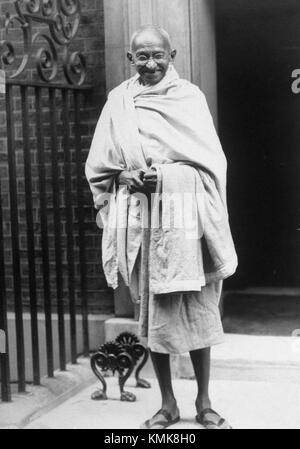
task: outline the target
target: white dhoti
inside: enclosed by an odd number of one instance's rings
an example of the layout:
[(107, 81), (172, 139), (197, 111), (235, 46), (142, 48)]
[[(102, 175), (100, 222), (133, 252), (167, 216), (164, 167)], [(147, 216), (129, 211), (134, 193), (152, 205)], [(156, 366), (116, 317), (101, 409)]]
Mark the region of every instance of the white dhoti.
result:
[[(218, 306), (221, 294), (222, 282), (205, 285), (201, 291), (163, 295), (164, 299), (158, 295), (150, 294), (149, 299), (148, 332), (148, 346), (153, 352), (163, 353), (178, 354), (209, 347), (222, 343), (224, 339), (224, 335)], [(142, 315), (139, 320), (146, 319)]]

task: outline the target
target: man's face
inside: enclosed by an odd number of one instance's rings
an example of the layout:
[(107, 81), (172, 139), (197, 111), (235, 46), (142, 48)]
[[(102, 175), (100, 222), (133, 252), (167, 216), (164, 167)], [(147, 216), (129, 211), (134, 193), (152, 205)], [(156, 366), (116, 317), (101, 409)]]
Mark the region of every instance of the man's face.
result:
[(175, 50), (171, 51), (167, 42), (163, 38), (163, 37), (155, 33), (147, 32), (148, 33), (143, 33), (136, 38), (132, 47), (132, 52), (127, 55), (129, 60), (135, 67), (140, 76), (143, 83), (146, 84), (154, 85), (160, 82), (167, 72), (170, 62), (175, 58), (176, 52)]

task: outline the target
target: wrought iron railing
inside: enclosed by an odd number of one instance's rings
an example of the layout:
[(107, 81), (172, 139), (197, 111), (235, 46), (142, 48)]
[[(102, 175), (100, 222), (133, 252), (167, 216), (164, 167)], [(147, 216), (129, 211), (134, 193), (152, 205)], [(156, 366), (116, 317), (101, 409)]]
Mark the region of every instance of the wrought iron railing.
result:
[[(77, 363), (76, 299), (77, 280), (79, 276), (79, 291), (83, 328), (84, 354), (89, 352), (87, 283), (85, 243), (84, 177), (81, 132), (82, 99), (91, 88), (85, 85), (86, 67), (84, 55), (70, 49), (80, 23), (80, 2), (76, 0), (16, 0), (14, 4), (16, 13), (12, 15), (7, 14), (5, 22), (6, 38), (0, 42), (0, 58), (3, 74), (6, 78), (2, 86), (5, 93), (7, 132), (7, 157), (10, 217), (10, 231), (13, 277), (13, 309), (16, 324), (17, 374), (18, 391), (23, 392), (26, 386), (24, 328), (23, 318), (24, 300), (23, 274), (24, 255), (20, 247), (20, 209), (23, 205), (19, 190), (18, 155), (16, 149), (20, 142), (23, 165), (24, 192), (26, 231), (26, 253), (28, 273), (29, 305), (31, 324), (33, 381), (38, 386), (40, 382), (40, 362), (38, 313), (41, 308), (39, 297), (40, 285), (37, 269), (41, 270), (43, 304), (42, 308), (45, 318), (48, 376), (52, 377), (54, 373), (53, 325), (52, 320), (53, 310), (58, 314), (59, 364), (61, 371), (66, 369), (65, 315), (69, 313), (70, 329), (71, 363)], [(0, 190), (0, 328), (8, 335), (7, 313), (8, 307), (6, 277), (5, 247), (7, 238), (3, 228), (3, 197)], [(1, 400), (10, 401), (10, 380), (9, 342), (7, 337), (5, 353), (0, 354), (1, 364)], [(13, 29), (17, 24), (22, 31), (24, 50), (20, 57), (13, 42)], [(49, 244), (50, 235), (49, 230), (50, 224), (53, 228), (53, 249)], [(51, 264), (55, 265), (55, 285), (51, 284), (52, 269)], [(34, 24), (43, 24), (48, 30), (35, 30)], [(64, 284), (67, 276), (67, 300)], [(49, 179), (52, 188), (47, 190)], [(78, 277), (76, 271), (77, 265), (80, 271)], [(15, 125), (20, 120), (18, 130)], [(66, 277), (64, 270), (65, 265), (67, 269)], [(39, 227), (38, 236), (35, 227)]]
[[(61, 54), (61, 63), (64, 75), (68, 83), (72, 85), (83, 85), (86, 73), (86, 65), (84, 56), (79, 51), (71, 51), (71, 45), (77, 33), (80, 22), (80, 4), (79, 0), (14, 0), (16, 14), (6, 14), (5, 26), (7, 37), (10, 35), (9, 31), (15, 24), (19, 25), (23, 35), (23, 50), (18, 67), (10, 76), (11, 79), (19, 78), (28, 68), (34, 56), (36, 70), (39, 77), (43, 82), (54, 82), (59, 74), (59, 51)], [(2, 50), (1, 55), (2, 63), (8, 67), (13, 65), (18, 55), (12, 40), (5, 39), (1, 43)], [(40, 23), (48, 26), (48, 32), (38, 31), (34, 32), (33, 23)], [(40, 45), (43, 41), (44, 45)]]

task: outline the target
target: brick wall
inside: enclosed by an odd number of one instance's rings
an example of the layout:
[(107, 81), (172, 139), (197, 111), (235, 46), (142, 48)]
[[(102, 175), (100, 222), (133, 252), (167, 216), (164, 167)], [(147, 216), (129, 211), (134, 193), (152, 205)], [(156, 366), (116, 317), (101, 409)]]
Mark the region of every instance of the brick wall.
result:
[[(81, 117), (82, 161), (86, 159), (91, 140), (104, 100), (105, 85), (103, 4), (102, 0), (81, 0), (82, 12), (81, 26), (71, 48), (79, 50), (87, 57), (87, 83), (95, 87), (83, 96)], [(85, 182), (84, 196), (85, 200), (86, 237), (85, 242), (87, 263), (89, 310), (96, 312), (111, 312), (113, 307), (112, 290), (108, 289), (101, 266), (101, 235), (95, 224), (95, 212), (92, 205), (90, 192)], [(29, 305), (29, 294), (27, 251), (24, 167), (22, 118), (19, 87), (14, 89), (14, 113), (13, 117), (17, 171), (19, 234), (22, 282), (22, 295), (25, 307)], [(5, 255), (6, 282), (9, 305), (13, 304), (13, 278), (9, 187), (7, 154), (5, 100), (4, 95), (0, 93), (0, 172), (2, 199)], [(35, 103), (32, 89), (29, 95), (29, 125), (33, 183), (33, 203), (35, 238), (35, 249), (39, 308), (43, 307), (43, 290), (41, 244), (40, 205), (38, 174), (38, 166), (35, 117)], [(54, 307), (56, 296), (53, 199), (51, 171), (51, 142), (49, 128), (49, 112), (47, 90), (43, 90), (43, 121), (45, 136), (47, 207), (48, 218), (52, 297)], [(59, 174), (61, 223), (64, 283), (64, 293), (66, 305), (68, 299), (66, 246), (67, 232), (65, 220), (64, 181), (63, 164), (59, 165)], [(74, 115), (73, 104), (70, 99), (70, 119), (72, 162), (72, 183), (75, 199), (76, 191), (74, 128)], [(58, 160), (63, 161), (63, 129), (61, 113), (61, 98), (58, 90), (56, 101), (58, 113), (57, 129), (58, 137)], [(74, 199), (75, 243), (76, 292), (78, 304), (80, 302), (79, 285), (78, 237), (76, 223), (78, 216)], [(0, 40), (4, 38), (3, 25), (3, 16), (7, 11), (14, 12), (13, 1), (0, 0), (0, 15), (2, 19), (0, 30)], [(17, 43), (16, 49), (22, 52), (22, 36), (17, 29), (10, 30), (10, 39)], [(32, 63), (22, 78), (37, 79), (36, 71)], [(44, 25), (37, 25), (33, 31), (47, 29)], [(82, 177), (84, 173), (82, 164)]]

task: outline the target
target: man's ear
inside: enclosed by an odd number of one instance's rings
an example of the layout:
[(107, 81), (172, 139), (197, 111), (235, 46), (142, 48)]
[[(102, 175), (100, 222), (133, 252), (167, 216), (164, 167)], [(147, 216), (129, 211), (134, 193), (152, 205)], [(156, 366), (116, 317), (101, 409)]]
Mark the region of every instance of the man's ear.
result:
[(172, 50), (170, 54), (172, 61), (174, 61), (177, 54), (177, 50), (173, 49), (175, 50)]
[(134, 64), (133, 57), (133, 56), (131, 52), (127, 52), (127, 58), (131, 64)]

